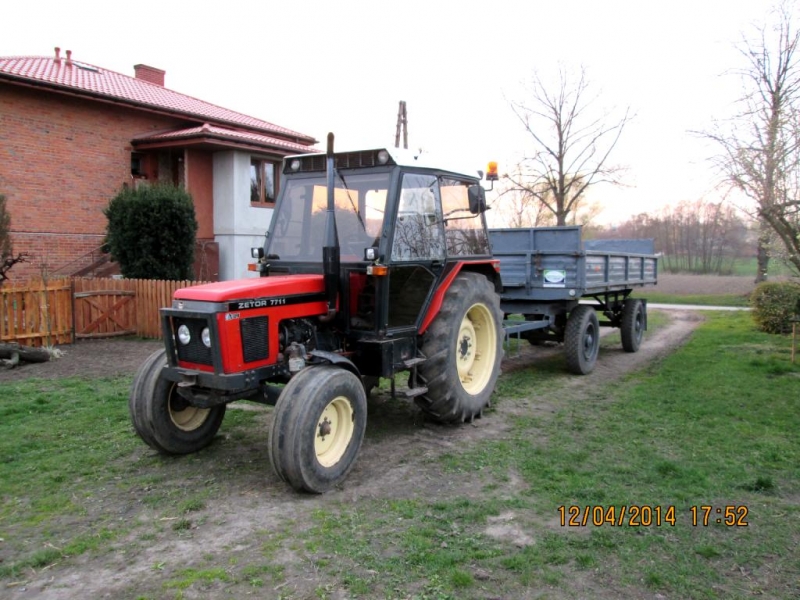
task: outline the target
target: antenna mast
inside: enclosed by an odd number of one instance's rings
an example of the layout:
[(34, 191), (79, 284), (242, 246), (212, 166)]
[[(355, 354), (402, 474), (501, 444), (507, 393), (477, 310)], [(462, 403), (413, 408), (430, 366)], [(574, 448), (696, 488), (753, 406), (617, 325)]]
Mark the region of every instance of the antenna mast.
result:
[(402, 128), (403, 140), (403, 148), (408, 150), (408, 135), (407, 126), (408, 122), (406, 106), (406, 102), (402, 100), (399, 103), (395, 141), (395, 147), (400, 148), (400, 138), (401, 130)]

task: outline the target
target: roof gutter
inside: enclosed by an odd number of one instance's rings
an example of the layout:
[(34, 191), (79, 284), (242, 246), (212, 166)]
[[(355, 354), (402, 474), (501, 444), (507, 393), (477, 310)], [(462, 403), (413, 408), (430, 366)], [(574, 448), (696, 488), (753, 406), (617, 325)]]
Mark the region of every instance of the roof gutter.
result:
[(135, 139), (131, 141), (132, 146), (139, 150), (146, 150), (162, 148), (199, 146), (197, 145), (208, 144), (219, 147), (254, 151), (263, 153), (267, 151), (272, 154), (280, 155), (280, 157), (295, 155), (295, 151), (277, 146), (260, 145), (256, 143), (239, 142), (223, 136), (216, 136), (206, 134), (202, 136), (195, 136), (177, 137), (166, 140), (137, 142)]

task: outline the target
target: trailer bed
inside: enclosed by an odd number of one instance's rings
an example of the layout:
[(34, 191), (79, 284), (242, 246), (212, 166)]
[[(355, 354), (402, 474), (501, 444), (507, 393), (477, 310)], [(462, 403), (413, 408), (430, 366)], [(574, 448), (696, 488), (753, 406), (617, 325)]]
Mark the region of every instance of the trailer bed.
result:
[(490, 229), (489, 233), (494, 257), (500, 259), (500, 273), (503, 286), (502, 300), (511, 302), (572, 300), (586, 296), (592, 297), (611, 292), (623, 292), (657, 283), (657, 257), (654, 252), (653, 240), (646, 239), (628, 240), (603, 240), (581, 241), (581, 226), (561, 227)]

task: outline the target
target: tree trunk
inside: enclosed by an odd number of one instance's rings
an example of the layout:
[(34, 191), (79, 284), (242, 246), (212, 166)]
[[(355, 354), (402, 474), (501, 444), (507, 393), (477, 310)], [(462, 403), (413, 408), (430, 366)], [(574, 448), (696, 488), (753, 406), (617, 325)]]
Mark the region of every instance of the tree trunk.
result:
[(767, 280), (769, 260), (770, 258), (768, 250), (769, 236), (769, 228), (762, 220), (760, 227), (760, 232), (758, 240), (757, 255), (757, 272), (755, 280), (756, 285)]
[(0, 346), (0, 359), (8, 359), (7, 364), (10, 367), (16, 366), (20, 361), (31, 362), (48, 362), (51, 356), (47, 349), (22, 346), (12, 343), (2, 343)]

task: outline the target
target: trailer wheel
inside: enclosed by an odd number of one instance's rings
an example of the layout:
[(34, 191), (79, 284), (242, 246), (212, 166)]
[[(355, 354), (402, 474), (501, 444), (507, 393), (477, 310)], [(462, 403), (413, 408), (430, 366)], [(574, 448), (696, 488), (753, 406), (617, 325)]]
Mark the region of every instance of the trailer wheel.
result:
[(419, 407), (434, 419), (443, 423), (461, 423), (481, 415), (483, 409), (488, 405), (499, 374), (503, 351), (500, 329), (502, 320), (498, 297), (493, 286), (486, 277), (476, 273), (465, 272), (457, 276), (446, 293), (441, 309), (424, 336), (421, 351), (428, 359), (418, 367), (419, 380), (429, 389), (427, 393), (414, 399)]
[(599, 324), (594, 308), (586, 305), (578, 305), (571, 312), (567, 323), (565, 337), (565, 351), (568, 370), (575, 374), (587, 374), (593, 371), (599, 351)]
[(645, 309), (643, 304), (640, 300), (628, 299), (625, 303), (622, 312), (620, 330), (623, 349), (627, 352), (637, 352), (641, 344), (645, 328)]
[(366, 426), (367, 401), (364, 387), (360, 379), (351, 372), (339, 367), (325, 365), (306, 368), (292, 378), (282, 392), (277, 402), (269, 434), (269, 459), (276, 474), (298, 491), (323, 493), (343, 480), (354, 465), (363, 439)]
[(163, 369), (167, 363), (165, 350), (159, 350), (149, 357), (139, 369), (133, 383), (129, 404), (133, 425), (137, 433), (148, 445), (165, 454), (187, 454), (198, 451), (210, 443), (218, 431), (225, 414), (226, 406), (222, 405), (211, 408), (201, 408), (192, 406), (177, 393), (177, 384), (163, 377)]

